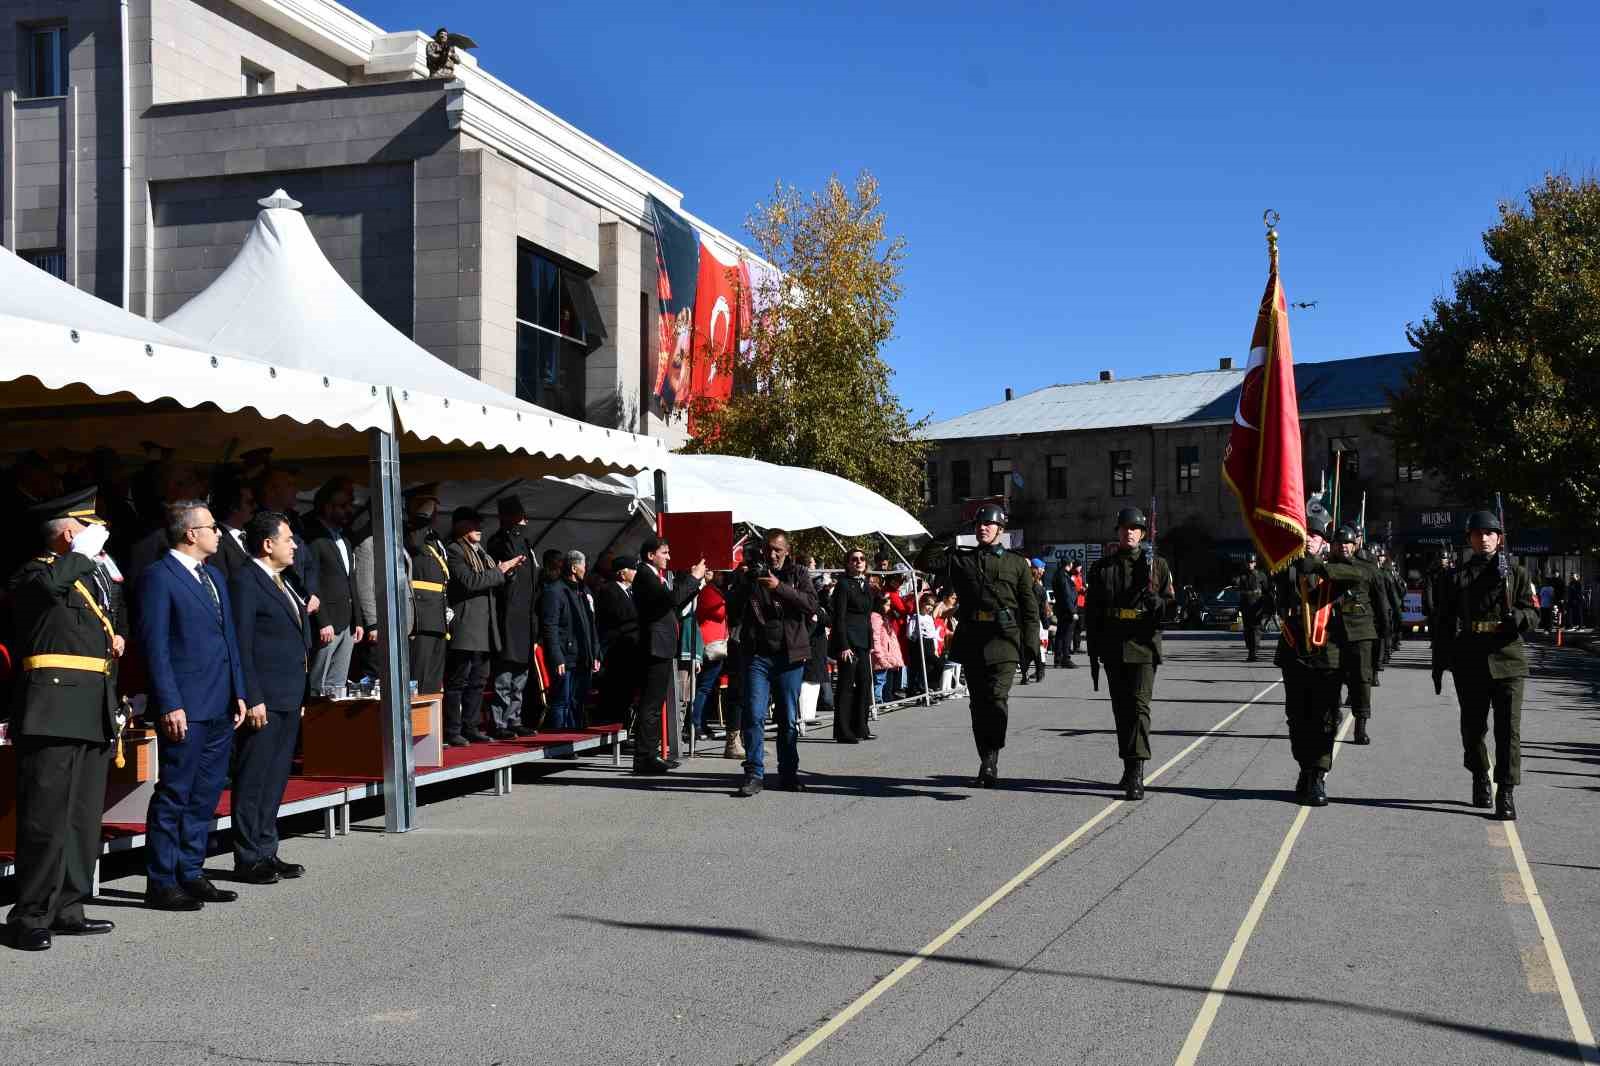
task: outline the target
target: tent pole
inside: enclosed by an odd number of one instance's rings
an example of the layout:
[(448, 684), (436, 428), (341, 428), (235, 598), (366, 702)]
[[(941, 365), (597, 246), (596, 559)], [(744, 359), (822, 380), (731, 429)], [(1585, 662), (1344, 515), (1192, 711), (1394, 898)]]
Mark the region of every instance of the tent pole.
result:
[(914, 568), (891, 539), (880, 534), (881, 539), (910, 571), (914, 602), (914, 606), (917, 629), (917, 649), (924, 687), (924, 691), (919, 701), (922, 706), (931, 706), (933, 701), (931, 684), (927, 674), (927, 664), (921, 631), (920, 594), (919, 576)]
[[(668, 704), (659, 709), (662, 720), (662, 757), (674, 760), (681, 758), (681, 745), (677, 720), (681, 704), (681, 698), (678, 683), (678, 652), (675, 648), (673, 656)], [(656, 510), (657, 537), (664, 535), (668, 503), (668, 484), (666, 470), (656, 469), (653, 473), (654, 494)]]
[(370, 431), (375, 590), (381, 642), (379, 672), (382, 693), (381, 708), (386, 833), (404, 833), (416, 827), (415, 767), (410, 707), (410, 670), (407, 637), (402, 631), (401, 588), (399, 578), (401, 539), (401, 486), (397, 437), (378, 428)]

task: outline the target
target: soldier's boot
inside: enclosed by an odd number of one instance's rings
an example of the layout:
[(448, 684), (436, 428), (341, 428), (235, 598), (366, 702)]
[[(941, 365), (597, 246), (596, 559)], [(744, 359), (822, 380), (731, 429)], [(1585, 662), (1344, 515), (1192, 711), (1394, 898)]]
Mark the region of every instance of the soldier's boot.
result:
[(997, 783), (997, 763), (998, 753), (993, 751), (985, 751), (981, 753), (980, 766), (975, 784), (978, 788), (995, 788)]
[(1495, 804), (1496, 817), (1505, 821), (1516, 821), (1516, 816), (1513, 791), (1513, 786), (1509, 784), (1500, 784), (1497, 790)]
[(1477, 808), (1486, 809), (1492, 807), (1492, 789), (1489, 776), (1485, 773), (1475, 773), (1473, 776), (1472, 805)]
[(1303, 769), (1299, 772), (1295, 788), (1295, 797), (1298, 804), (1305, 805), (1308, 795), (1311, 776), (1310, 772)]
[(1325, 771), (1317, 770), (1311, 773), (1307, 796), (1307, 805), (1315, 807), (1322, 807), (1328, 805), (1328, 800), (1325, 785)]
[(1369, 716), (1362, 715), (1356, 718), (1355, 729), (1353, 743), (1360, 745), (1369, 745), (1371, 742), (1367, 727)]
[(1143, 775), (1144, 760), (1136, 758), (1125, 759), (1125, 771), (1122, 781), (1125, 799), (1132, 801), (1142, 800), (1145, 794)]
[(1382, 667), (1379, 667), (1377, 671), (1375, 671), (1370, 687), (1374, 688), (1381, 687), (1380, 675)]

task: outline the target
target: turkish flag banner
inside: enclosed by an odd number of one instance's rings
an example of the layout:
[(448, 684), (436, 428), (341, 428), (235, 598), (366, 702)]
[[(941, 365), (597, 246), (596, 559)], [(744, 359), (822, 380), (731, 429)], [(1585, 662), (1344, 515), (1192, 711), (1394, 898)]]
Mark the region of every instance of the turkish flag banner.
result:
[(1276, 571), (1305, 553), (1306, 527), (1302, 448), (1297, 396), (1289, 331), (1286, 294), (1279, 279), (1275, 246), (1269, 277), (1254, 328), (1249, 359), (1222, 465), (1222, 476), (1239, 501), (1245, 523), (1268, 571)]

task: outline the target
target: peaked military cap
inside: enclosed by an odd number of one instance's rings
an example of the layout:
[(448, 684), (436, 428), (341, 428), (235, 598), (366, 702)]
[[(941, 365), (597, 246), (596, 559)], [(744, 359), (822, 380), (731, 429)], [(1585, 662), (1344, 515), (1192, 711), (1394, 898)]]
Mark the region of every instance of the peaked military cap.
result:
[(30, 520), (39, 525), (62, 518), (74, 518), (84, 523), (106, 524), (104, 519), (97, 514), (98, 486), (89, 486), (46, 501), (35, 504), (27, 509), (26, 514)]

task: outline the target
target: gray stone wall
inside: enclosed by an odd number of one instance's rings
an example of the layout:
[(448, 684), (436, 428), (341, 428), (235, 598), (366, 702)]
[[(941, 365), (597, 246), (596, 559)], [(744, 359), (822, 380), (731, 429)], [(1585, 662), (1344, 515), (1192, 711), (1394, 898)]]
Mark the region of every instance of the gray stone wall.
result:
[(349, 69), (324, 56), (270, 24), (224, 0), (151, 0), (150, 36), (153, 65), (152, 103), (242, 96), (242, 62), (247, 61), (274, 74), (274, 92), (292, 92), (298, 88), (319, 89), (349, 84), (353, 80)]
[(305, 205), (302, 212), (313, 235), (341, 277), (393, 326), (409, 335), (412, 329), (412, 173), (409, 164), (378, 164), (274, 174), (221, 176), (155, 183), (151, 186), (153, 219), (153, 306), (156, 319), (172, 313), (209, 284), (228, 266), (248, 235), (261, 208), (256, 201), (281, 185)]
[(641, 428), (640, 316), (639, 312), (641, 231), (630, 223), (611, 218), (600, 225), (599, 272), (591, 284), (607, 334), (605, 342), (586, 359), (585, 420), (639, 432)]
[(15, 144), (7, 146), (10, 156), (6, 163), (12, 170), (10, 186), (16, 190), (12, 218), (15, 251), (22, 252), (65, 247), (65, 220), (63, 208), (63, 192), (66, 180), (66, 100), (62, 98), (17, 100), (13, 127)]

